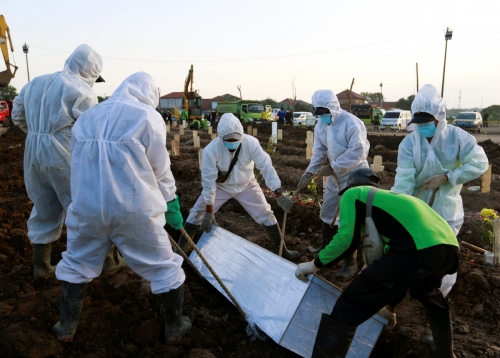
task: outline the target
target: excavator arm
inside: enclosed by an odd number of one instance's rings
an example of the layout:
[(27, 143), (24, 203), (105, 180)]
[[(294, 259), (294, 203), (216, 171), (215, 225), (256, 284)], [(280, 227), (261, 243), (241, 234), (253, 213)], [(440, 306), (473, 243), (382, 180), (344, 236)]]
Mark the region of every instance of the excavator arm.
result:
[[(8, 86), (12, 78), (14, 78), (16, 72), (18, 68), (15, 64), (15, 58), (14, 60), (14, 64), (10, 63), (8, 50), (7, 39), (8, 39), (10, 45), (10, 49), (13, 54), (14, 48), (13, 46), (9, 28), (7, 24), (3, 15), (0, 15), (0, 46), (1, 50), (5, 63), (7, 70), (0, 72), (0, 87), (4, 87)], [(12, 72), (12, 68), (15, 70)]]

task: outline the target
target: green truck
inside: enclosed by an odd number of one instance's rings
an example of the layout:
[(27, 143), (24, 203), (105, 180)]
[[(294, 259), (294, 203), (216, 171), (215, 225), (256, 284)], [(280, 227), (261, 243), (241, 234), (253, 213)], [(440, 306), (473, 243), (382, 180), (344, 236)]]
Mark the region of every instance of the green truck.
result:
[(242, 101), (230, 102), (224, 102), (218, 103), (216, 111), (219, 117), (227, 113), (231, 113), (241, 120), (242, 123), (246, 123), (256, 121), (260, 121), (265, 107), (261, 104), (254, 101), (250, 101), (240, 100)]
[(381, 121), (386, 111), (383, 109), (376, 107), (374, 107), (370, 104), (364, 104), (360, 105), (352, 105), (351, 110), (352, 114), (363, 120), (363, 122), (370, 125), (377, 114), (379, 115), (379, 121)]

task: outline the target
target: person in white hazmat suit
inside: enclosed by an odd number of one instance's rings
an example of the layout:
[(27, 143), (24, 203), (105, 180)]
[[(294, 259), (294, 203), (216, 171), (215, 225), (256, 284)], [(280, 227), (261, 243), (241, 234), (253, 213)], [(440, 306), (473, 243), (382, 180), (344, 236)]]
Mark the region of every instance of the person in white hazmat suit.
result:
[(89, 46), (84, 44), (77, 47), (66, 61), (62, 71), (37, 77), (26, 84), (13, 102), (12, 120), (27, 134), (24, 158), (24, 172), (26, 191), (34, 205), (28, 223), (28, 237), (33, 244), (34, 278), (47, 278), (53, 276), (55, 268), (50, 265), (51, 253), (51, 244), (60, 238), (65, 212), (71, 202), (70, 185), (70, 146), (72, 125), (81, 114), (97, 103), (97, 97), (91, 86), (96, 82), (105, 82), (100, 75), (102, 68), (102, 58)]
[[(281, 182), (273, 166), (269, 155), (264, 151), (256, 138), (243, 133), (243, 128), (238, 118), (231, 114), (224, 114), (220, 119), (217, 130), (218, 138), (209, 143), (203, 152), (201, 173), (203, 190), (186, 221), (184, 228), (187, 234), (193, 239), (199, 227), (206, 232), (210, 232), (212, 225), (217, 225), (214, 215), (225, 202), (232, 198), (236, 199), (257, 223), (265, 226), (276, 253), (278, 253), (281, 240), (281, 233), (274, 214), (254, 176), (254, 166), (260, 171), (265, 180), (267, 186), (274, 191), (278, 205), (286, 211), (290, 210), (292, 202), (289, 198), (282, 194)], [(282, 255), (289, 260), (296, 260), (300, 254), (296, 251), (289, 251), (284, 244)], [(178, 244), (184, 252), (189, 251), (190, 246), (182, 234)], [(231, 167), (231, 163), (236, 158), (235, 167)]]
[[(424, 190), (418, 198), (430, 204), (431, 198), (435, 195), (432, 207), (442, 218), (446, 220), (457, 236), (464, 220), (464, 213), (462, 201), (460, 194), (463, 184), (475, 179), (488, 169), (488, 160), (483, 148), (478, 145), (474, 137), (460, 128), (447, 124), (445, 106), (437, 88), (427, 83), (417, 93), (411, 107), (413, 119), (410, 123), (416, 125), (416, 129), (402, 140), (399, 146), (395, 182), (390, 191), (416, 196), (423, 188)], [(396, 325), (395, 307), (399, 303), (397, 299), (386, 307), (384, 316), (390, 319), (392, 325)], [(445, 276), (443, 283), (447, 280), (447, 284), (442, 286), (444, 297), (449, 292), (456, 281), (456, 274)]]
[(164, 226), (166, 222), (178, 231), (183, 225), (168, 153), (166, 149), (166, 126), (161, 116), (155, 109), (159, 100), (159, 92), (151, 76), (142, 71), (128, 77), (117, 89), (109, 99), (85, 112), (74, 125), (71, 146), (72, 161), (71, 180), (72, 201), (69, 207), (66, 222), (68, 230), (67, 248), (56, 268), (56, 278), (62, 281), (60, 321), (52, 328), (58, 339), (65, 342), (71, 342), (76, 331), (88, 282), (100, 274), (110, 245), (115, 244), (131, 269), (150, 282), (152, 294), (161, 294), (165, 313), (165, 335), (167, 339), (179, 339), (192, 327), (189, 318), (182, 315), (185, 274), (181, 267), (183, 259), (173, 252)]
[[(322, 237), (322, 245), (316, 249), (309, 246), (308, 250), (313, 253), (318, 253), (328, 245), (339, 228), (334, 221), (339, 205), (340, 200), (338, 192), (346, 187), (349, 174), (354, 170), (361, 168), (368, 168), (367, 157), (370, 145), (367, 139), (366, 127), (360, 119), (346, 111), (341, 109), (336, 95), (330, 90), (317, 90), (312, 97), (312, 104), (316, 108), (314, 114), (320, 117), (314, 131), (314, 144), (310, 164), (300, 179), (297, 188), (302, 189), (308, 186), (315, 174), (320, 177), (327, 176), (327, 182), (323, 198), (324, 202), (320, 212), (320, 217), (323, 222)], [(357, 271), (356, 250), (353, 253), (344, 258), (344, 265), (335, 277), (339, 280), (349, 280)], [(329, 163), (324, 164), (327, 158)], [(340, 182), (338, 184), (336, 176)]]

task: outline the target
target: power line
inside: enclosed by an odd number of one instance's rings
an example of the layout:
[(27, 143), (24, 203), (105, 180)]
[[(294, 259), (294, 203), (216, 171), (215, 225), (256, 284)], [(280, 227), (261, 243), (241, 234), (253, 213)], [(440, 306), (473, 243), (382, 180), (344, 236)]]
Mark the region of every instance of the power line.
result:
[[(393, 42), (395, 42), (431, 34), (442, 31), (440, 30), (435, 30), (433, 31), (424, 33), (400, 38), (388, 40), (372, 43), (335, 49), (303, 53), (295, 54), (260, 57), (248, 58), (230, 59), (208, 60), (165, 60), (143, 59), (135, 59), (112, 57), (107, 57), (103, 56), (103, 59), (119, 60), (126, 61), (151, 62), (164, 63), (204, 63), (227, 62), (249, 61), (273, 59), (296, 57), (314, 55), (348, 50), (372, 46)], [(32, 45), (30, 45), (31, 47), (54, 52), (65, 53), (72, 53), (70, 52), (53, 49)]]

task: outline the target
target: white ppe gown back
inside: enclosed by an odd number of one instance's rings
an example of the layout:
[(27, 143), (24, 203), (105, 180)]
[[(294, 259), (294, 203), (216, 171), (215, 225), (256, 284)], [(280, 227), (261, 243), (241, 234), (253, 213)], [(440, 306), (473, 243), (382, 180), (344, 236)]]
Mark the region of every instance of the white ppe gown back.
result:
[(37, 77), (28, 83), (14, 100), (12, 116), (13, 122), (21, 128), (27, 135), (24, 159), (24, 174), (27, 193), (34, 205), (28, 224), (28, 236), (34, 244), (46, 244), (57, 240), (60, 236), (65, 211), (71, 202), (70, 185), (70, 152), (71, 128), (76, 119), (85, 111), (97, 103), (97, 97), (91, 87), (99, 76), (102, 69), (102, 59), (89, 45), (80, 45), (66, 61), (62, 72)]
[(56, 269), (57, 279), (75, 283), (88, 282), (99, 275), (111, 244), (115, 244), (131, 269), (151, 282), (152, 292), (156, 294), (167, 292), (180, 286), (185, 280), (181, 257), (173, 253), (164, 225), (167, 202), (175, 199), (176, 186), (170, 167), (170, 161), (166, 147), (166, 127), (161, 116), (155, 109), (159, 99), (158, 90), (151, 76), (141, 71), (128, 77), (108, 99), (86, 112), (74, 125), (71, 151), (73, 160), (71, 178), (72, 202), (69, 208), (66, 223), (68, 230), (68, 247)]
[(324, 203), (321, 209), (320, 218), (325, 224), (332, 224), (339, 202), (338, 192), (345, 187), (350, 172), (359, 168), (368, 168), (367, 158), (370, 145), (367, 139), (366, 127), (360, 119), (346, 111), (342, 110), (335, 94), (330, 90), (317, 90), (312, 97), (312, 103), (314, 107), (328, 108), (332, 116), (332, 123), (328, 125), (319, 120), (314, 129), (314, 142), (311, 160), (306, 172), (314, 174), (325, 164), (325, 161), (328, 157), (329, 164), (340, 181), (340, 189), (333, 176), (328, 176), (324, 198)]
[[(438, 123), (435, 134), (429, 144), (427, 138), (416, 130), (406, 136), (399, 146), (397, 172), (394, 185), (390, 191), (412, 195), (416, 195), (422, 187), (425, 180), (435, 175), (446, 174), (449, 180), (437, 189), (432, 208), (454, 228), (462, 226), (464, 214), (462, 200), (460, 194), (463, 184), (477, 178), (488, 169), (488, 160), (483, 148), (478, 145), (474, 137), (460, 128), (447, 124), (445, 107), (442, 99), (436, 88), (429, 84), (425, 84), (417, 94), (412, 104), (412, 114), (419, 112), (425, 112), (434, 116)], [(422, 200), (428, 202), (432, 195), (432, 189), (424, 192), (418, 197)]]

